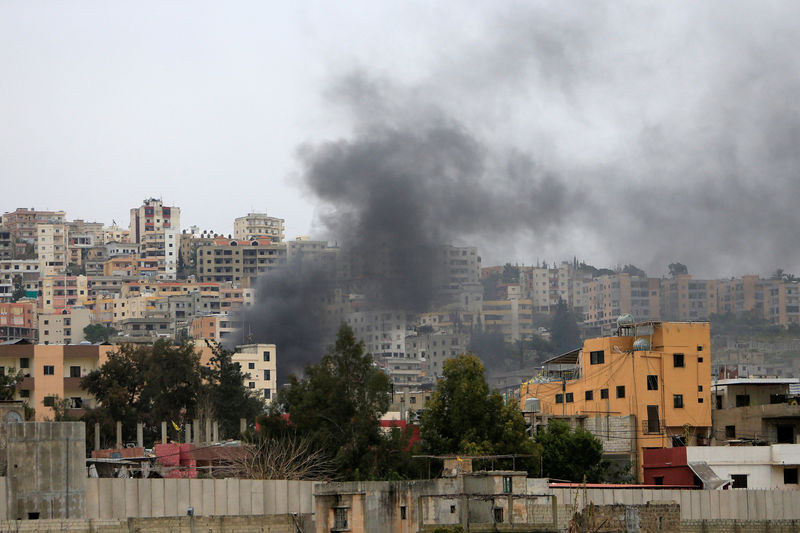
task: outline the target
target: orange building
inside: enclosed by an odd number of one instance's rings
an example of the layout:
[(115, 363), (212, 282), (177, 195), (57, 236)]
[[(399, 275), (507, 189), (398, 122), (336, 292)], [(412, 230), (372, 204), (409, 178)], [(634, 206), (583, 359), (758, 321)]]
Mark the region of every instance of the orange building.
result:
[(37, 332), (37, 308), (35, 303), (30, 301), (13, 303), (9, 302), (0, 302), (0, 340), (19, 339), (23, 338), (30, 339), (35, 339)]
[(522, 407), (535, 425), (553, 418), (563, 418), (594, 433), (606, 445), (623, 445), (618, 450), (628, 452), (640, 478), (643, 449), (708, 444), (711, 425), (710, 387), (711, 383), (710, 338), (709, 324), (704, 322), (653, 322), (625, 323), (621, 319), (615, 336), (587, 339), (582, 348), (547, 361), (543, 374), (521, 385), (520, 395)]

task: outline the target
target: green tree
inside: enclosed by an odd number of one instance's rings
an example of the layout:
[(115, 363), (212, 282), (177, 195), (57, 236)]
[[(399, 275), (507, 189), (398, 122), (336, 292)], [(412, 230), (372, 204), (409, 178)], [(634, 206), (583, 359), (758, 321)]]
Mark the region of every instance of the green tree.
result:
[(123, 345), (109, 355), (108, 360), (98, 369), (89, 373), (81, 382), (82, 387), (96, 397), (98, 406), (87, 411), (84, 419), (91, 427), (94, 422), (100, 422), (104, 434), (113, 434), (116, 421), (123, 421), (124, 440), (133, 440), (137, 421), (144, 423), (146, 440), (150, 442), (156, 438), (162, 421), (179, 423), (195, 416), (203, 384), (199, 356), (190, 342), (175, 346), (167, 339), (160, 339), (151, 346), (133, 345)]
[(240, 427), (239, 423), (241, 418), (253, 421), (259, 415), (265, 411), (265, 405), (263, 399), (244, 385), (245, 375), (242, 371), (240, 364), (232, 360), (233, 353), (217, 344), (208, 342), (213, 352), (209, 367), (203, 371), (206, 382), (206, 397), (213, 409), (220, 426), (221, 434), (230, 436), (238, 435)]
[(551, 336), (550, 341), (552, 346), (556, 353), (562, 353), (579, 348), (581, 344), (580, 333), (578, 325), (578, 320), (575, 314), (567, 305), (563, 300), (560, 300), (551, 321), (550, 332)]
[(380, 417), (388, 409), (390, 401), (390, 383), (386, 374), (376, 368), (362, 341), (356, 341), (353, 330), (343, 323), (338, 332), (335, 343), (318, 364), (306, 366), (303, 379), (290, 375), (288, 387), (282, 389), (272, 407), (272, 418), (279, 418), (280, 413), (288, 414), (292, 426), (299, 435), (310, 438), (315, 449), (329, 450), (339, 477), (346, 479), (365, 479), (378, 477), (380, 457), (377, 452), (383, 442), (379, 424)]
[(688, 274), (688, 270), (687, 266), (681, 263), (678, 262), (674, 263), (668, 264), (668, 268), (670, 276), (674, 278), (678, 275)]
[(601, 442), (589, 432), (579, 428), (572, 430), (567, 423), (559, 420), (552, 420), (546, 428), (540, 430), (534, 437), (535, 442), (541, 446), (542, 452), (542, 461), (541, 466), (544, 477), (577, 482), (599, 482), (603, 480), (609, 465), (602, 457), (603, 450)]
[(22, 275), (16, 274), (13, 279), (13, 286), (14, 288), (11, 297), (11, 302), (16, 302), (20, 300), (26, 296), (26, 292)]
[(24, 372), (21, 368), (18, 372), (13, 367), (6, 370), (8, 372), (0, 373), (0, 400), (5, 401), (13, 400), (15, 396), (17, 388), (24, 378)]
[(506, 263), (504, 266), (502, 276), (502, 282), (508, 284), (519, 283), (519, 267), (517, 266), (511, 265), (511, 263)]
[[(525, 422), (517, 401), (506, 402), (498, 392), (490, 391), (484, 375), (484, 369), (479, 358), (471, 354), (463, 354), (445, 361), (443, 367), (443, 376), (422, 414), (421, 435), (424, 449), (431, 454), (446, 454), (457, 453), (475, 455), (514, 454), (537, 454), (536, 446), (527, 436)], [(538, 461), (517, 462), (529, 468)]]
[(108, 342), (110, 338), (117, 333), (115, 329), (111, 327), (107, 327), (101, 323), (89, 324), (83, 329), (84, 337), (88, 342), (95, 343)]

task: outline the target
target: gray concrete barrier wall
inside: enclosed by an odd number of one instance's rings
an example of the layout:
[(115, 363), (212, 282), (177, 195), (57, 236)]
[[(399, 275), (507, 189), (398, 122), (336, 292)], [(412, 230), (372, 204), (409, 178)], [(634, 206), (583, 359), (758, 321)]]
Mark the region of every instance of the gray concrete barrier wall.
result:
[(245, 516), (252, 515), (313, 514), (313, 487), (316, 482), (306, 481), (227, 479), (133, 479), (89, 478), (87, 488), (87, 519), (110, 519), (185, 516), (191, 507), (195, 516)]
[(653, 501), (673, 501), (681, 505), (681, 520), (708, 520), (731, 519), (746, 521), (779, 520), (800, 520), (800, 491), (736, 490), (715, 491), (711, 490), (665, 490), (629, 489), (549, 489), (557, 496), (559, 505), (575, 506), (582, 509), (587, 502), (602, 505), (616, 504), (641, 505)]

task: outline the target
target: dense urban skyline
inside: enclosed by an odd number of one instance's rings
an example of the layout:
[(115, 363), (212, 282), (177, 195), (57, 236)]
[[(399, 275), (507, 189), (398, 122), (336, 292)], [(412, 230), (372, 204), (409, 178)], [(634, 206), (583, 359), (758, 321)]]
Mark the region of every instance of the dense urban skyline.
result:
[[(464, 224), (442, 235), (448, 242), (479, 245), (488, 264), (506, 261), (530, 263), (576, 256), (604, 265), (632, 263), (660, 275), (669, 262), (682, 261), (697, 275), (709, 277), (794, 269), (800, 259), (795, 233), (798, 159), (795, 148), (798, 130), (796, 32), (790, 11), (797, 7), (783, 3), (758, 4), (758, 12), (724, 3), (601, 4), (570, 10), (559, 4), (484, 6), (332, 4), (324, 2), (268, 7), (254, 3), (141, 5), (131, 8), (93, 2), (79, 4), (7, 3), (0, 6), (0, 65), (9, 81), (0, 89), (2, 157), (0, 171), (14, 188), (4, 208), (65, 209), (70, 217), (123, 222), (132, 198), (158, 197), (183, 209), (185, 222), (229, 234), (231, 219), (248, 211), (265, 211), (286, 219), (287, 234), (335, 237), (326, 217), (343, 205), (314, 186), (317, 157), (332, 145), (357, 150), (376, 131), (390, 153), (397, 139), (426, 142), (434, 130), (449, 131), (465, 141), (474, 166), (456, 169), (453, 183), (443, 187), (434, 158), (412, 159), (410, 187), (433, 184), (443, 192), (427, 210), (461, 214)], [(441, 147), (428, 144), (428, 155), (442, 157)]]

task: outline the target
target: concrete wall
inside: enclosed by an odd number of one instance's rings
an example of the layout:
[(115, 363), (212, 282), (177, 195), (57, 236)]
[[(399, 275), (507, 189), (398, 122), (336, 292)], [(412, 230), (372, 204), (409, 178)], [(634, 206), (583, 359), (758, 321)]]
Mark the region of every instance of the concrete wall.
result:
[(133, 479), (91, 478), (87, 482), (86, 499), (86, 517), (93, 519), (111, 519), (185, 516), (189, 507), (193, 508), (195, 516), (226, 516), (277, 515), (290, 513), (313, 514), (313, 487), (316, 482), (306, 481), (227, 479)]
[(6, 518), (16, 519), (37, 518), (43, 519), (60, 518), (84, 518), (86, 514), (86, 500), (87, 478), (85, 462), (85, 426), (83, 422), (25, 422), (7, 425), (8, 441), (6, 453), (8, 476), (6, 480)]
[(28, 532), (45, 533), (69, 532), (74, 533), (129, 533), (133, 531), (153, 533), (193, 533), (200, 531), (211, 533), (226, 533), (233, 531), (240, 533), (296, 533), (298, 524), (304, 532), (312, 529), (312, 522), (309, 515), (294, 517), (287, 515), (273, 516), (205, 517), (107, 519), (103, 520), (42, 520), (0, 521), (0, 532), (24, 533)]
[(777, 520), (800, 520), (800, 491), (740, 490), (728, 490), (724, 491), (702, 490), (591, 489), (548, 489), (557, 496), (559, 505), (559, 522), (565, 514), (570, 515), (584, 507), (585, 502), (592, 502), (596, 505), (611, 505), (615, 504), (634, 505), (643, 505), (649, 502), (659, 502), (672, 501), (680, 504), (682, 521), (699, 520), (725, 520), (754, 521)]

